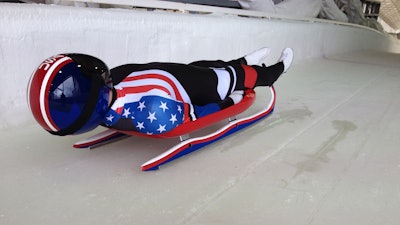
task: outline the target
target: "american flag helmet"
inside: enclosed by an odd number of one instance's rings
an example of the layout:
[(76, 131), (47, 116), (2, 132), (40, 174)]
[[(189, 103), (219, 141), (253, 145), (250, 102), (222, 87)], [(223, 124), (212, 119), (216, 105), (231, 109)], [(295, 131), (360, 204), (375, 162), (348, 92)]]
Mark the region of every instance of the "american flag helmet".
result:
[(59, 135), (80, 134), (93, 129), (101, 123), (108, 109), (108, 102), (110, 89), (109, 85), (110, 81), (109, 70), (105, 63), (99, 59), (92, 56), (81, 54), (61, 54), (49, 58), (42, 62), (34, 72), (30, 79), (27, 92), (28, 104), (36, 121), (46, 130), (52, 134)]

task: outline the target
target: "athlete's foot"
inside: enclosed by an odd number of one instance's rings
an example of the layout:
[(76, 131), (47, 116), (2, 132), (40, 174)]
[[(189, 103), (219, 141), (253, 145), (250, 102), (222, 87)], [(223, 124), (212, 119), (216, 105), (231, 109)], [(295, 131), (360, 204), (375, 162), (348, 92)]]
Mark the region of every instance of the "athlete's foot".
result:
[(290, 48), (285, 48), (283, 51), (281, 56), (278, 61), (281, 62), (283, 62), (284, 66), (284, 70), (283, 73), (287, 72), (287, 71), (291, 65), (293, 61), (293, 58), (294, 54), (292, 49)]
[(247, 65), (259, 65), (266, 56), (270, 53), (270, 49), (265, 47), (264, 47), (248, 54), (244, 57), (247, 63)]

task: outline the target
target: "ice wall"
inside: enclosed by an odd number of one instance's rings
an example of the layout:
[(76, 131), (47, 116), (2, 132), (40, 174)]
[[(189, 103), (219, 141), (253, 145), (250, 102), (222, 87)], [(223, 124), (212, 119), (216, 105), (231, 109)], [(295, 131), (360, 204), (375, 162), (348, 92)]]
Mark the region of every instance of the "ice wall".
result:
[(171, 61), (184, 63), (201, 59), (229, 59), (239, 57), (248, 52), (263, 46), (272, 47), (272, 54), (266, 63), (271, 63), (277, 59), (282, 48), (289, 46), (295, 50), (295, 63), (307, 58), (316, 57), (348, 51), (371, 49), (385, 51), (394, 50), (393, 42), (386, 36), (369, 29), (316, 21), (302, 21), (274, 18), (254, 18), (217, 14), (208, 15), (114, 9), (80, 8), (57, 6), (0, 3), (0, 56), (2, 80), (0, 84), (0, 97), (1, 116), (0, 129), (22, 125), (34, 122), (26, 102), (26, 87), (32, 71), (43, 59), (59, 53), (72, 52), (91, 54), (102, 59), (111, 67), (130, 62)]

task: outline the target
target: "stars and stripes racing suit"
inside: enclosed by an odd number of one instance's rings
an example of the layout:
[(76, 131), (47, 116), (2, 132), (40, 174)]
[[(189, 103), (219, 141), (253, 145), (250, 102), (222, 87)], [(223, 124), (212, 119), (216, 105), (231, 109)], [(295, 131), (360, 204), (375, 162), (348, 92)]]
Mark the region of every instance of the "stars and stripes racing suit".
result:
[(109, 110), (104, 119), (103, 125), (114, 129), (135, 131), (147, 134), (160, 134), (168, 131), (183, 123), (192, 121), (230, 106), (239, 102), (243, 97), (244, 89), (259, 86), (271, 86), (283, 71), (283, 66), (281, 62), (268, 67), (254, 66), (247, 66), (244, 58), (225, 62), (220, 60), (214, 61), (199, 61), (188, 64), (168, 63), (128, 64), (111, 69), (111, 76), (113, 84), (113, 98)]

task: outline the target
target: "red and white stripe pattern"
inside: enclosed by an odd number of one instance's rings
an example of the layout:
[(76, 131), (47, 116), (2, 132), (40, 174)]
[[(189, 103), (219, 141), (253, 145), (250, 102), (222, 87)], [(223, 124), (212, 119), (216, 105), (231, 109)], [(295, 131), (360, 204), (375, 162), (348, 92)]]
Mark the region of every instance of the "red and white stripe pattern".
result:
[(49, 94), (51, 85), (54, 78), (57, 74), (60, 69), (67, 64), (73, 62), (72, 58), (62, 55), (57, 55), (47, 59), (42, 63), (31, 77), (28, 86), (28, 93), (27, 97), (29, 106), (35, 118), (40, 125), (49, 131), (59, 131), (59, 129), (52, 119), (50, 115), (50, 111), (48, 103)]
[(162, 70), (154, 69), (152, 70), (148, 70), (133, 72), (118, 84), (114, 86), (114, 87), (117, 92), (117, 99), (111, 107), (111, 109), (120, 114), (122, 113), (124, 105), (134, 102), (138, 102), (143, 96), (148, 96), (152, 95), (159, 96), (179, 101), (186, 103), (192, 103), (187, 93), (183, 87), (176, 78), (169, 73)]

